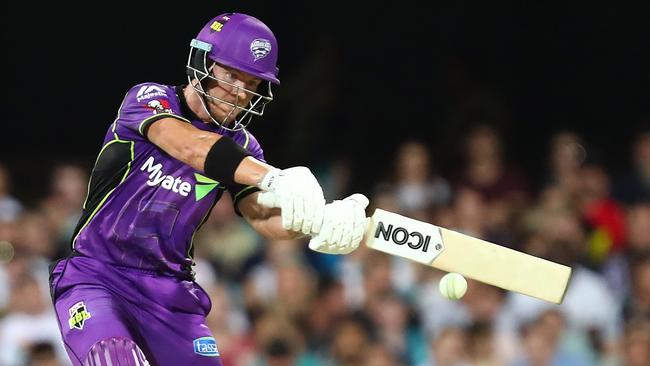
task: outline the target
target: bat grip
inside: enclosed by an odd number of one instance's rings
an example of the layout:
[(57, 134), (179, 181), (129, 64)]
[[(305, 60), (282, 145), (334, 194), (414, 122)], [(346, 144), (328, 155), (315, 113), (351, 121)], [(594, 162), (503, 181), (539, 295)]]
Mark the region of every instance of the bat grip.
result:
[[(277, 195), (271, 192), (262, 192), (258, 195), (257, 199), (257, 203), (267, 207), (274, 208), (280, 208), (281, 206), (279, 201)], [(368, 199), (362, 194), (354, 194), (346, 198), (356, 202), (360, 205), (365, 209), (369, 203)], [(311, 236), (316, 236), (320, 232), (312, 231)], [(370, 226), (371, 219), (367, 218), (367, 225)], [(318, 225), (318, 227), (322, 227), (322, 225)]]

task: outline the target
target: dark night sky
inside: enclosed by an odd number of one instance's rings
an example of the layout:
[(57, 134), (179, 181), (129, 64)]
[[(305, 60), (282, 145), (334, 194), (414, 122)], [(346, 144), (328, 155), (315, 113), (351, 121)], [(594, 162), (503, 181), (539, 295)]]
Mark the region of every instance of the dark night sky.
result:
[(650, 78), (650, 29), (647, 22), (650, 7), (605, 6), (512, 4), (499, 6), (489, 2), (458, 1), (427, 5), (430, 9), (403, 1), (380, 8), (350, 8), (330, 1), (279, 6), (278, 2), (192, 1), (166, 2), (130, 1), (128, 6), (106, 1), (103, 7), (55, 2), (37, 6), (31, 2), (16, 3), (17, 9), (3, 13), (2, 38), (7, 85), (4, 89), (4, 130), (0, 151), (2, 159), (12, 164), (71, 155), (91, 162), (127, 88), (146, 80), (172, 84), (183, 83), (189, 41), (210, 18), (225, 11), (242, 11), (258, 17), (272, 27), (280, 43), (280, 87), (275, 89), (276, 98), (264, 118), (253, 122), (251, 130), (262, 142), (269, 160), (279, 165), (314, 164), (332, 156), (349, 156), (362, 185), (386, 173), (395, 144), (405, 137), (416, 136), (431, 145), (439, 166), (449, 169), (455, 165), (455, 142), (472, 122), (491, 121), (503, 129), (509, 157), (533, 173), (542, 161), (550, 133), (561, 128), (571, 128), (582, 134), (615, 168), (628, 154), (627, 144), (649, 115), (647, 101)]

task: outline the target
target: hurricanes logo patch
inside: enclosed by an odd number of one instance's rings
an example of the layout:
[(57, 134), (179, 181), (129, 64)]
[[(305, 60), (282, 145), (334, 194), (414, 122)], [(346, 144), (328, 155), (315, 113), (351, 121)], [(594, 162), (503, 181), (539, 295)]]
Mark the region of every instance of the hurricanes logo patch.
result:
[(83, 301), (80, 301), (75, 304), (69, 308), (69, 313), (70, 317), (68, 322), (70, 329), (76, 328), (77, 329), (82, 330), (85, 322), (87, 319), (91, 318), (91, 314), (88, 311)]
[(164, 113), (172, 113), (172, 110), (168, 101), (163, 99), (153, 99), (147, 103), (146, 108), (147, 108), (153, 111), (153, 114)]
[(264, 39), (254, 39), (250, 45), (250, 49), (256, 61), (267, 56), (271, 50), (271, 41)]

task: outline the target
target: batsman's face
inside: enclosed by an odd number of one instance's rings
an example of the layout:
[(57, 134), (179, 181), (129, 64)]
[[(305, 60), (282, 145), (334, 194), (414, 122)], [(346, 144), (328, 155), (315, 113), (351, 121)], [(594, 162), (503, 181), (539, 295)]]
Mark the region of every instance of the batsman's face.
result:
[(210, 99), (208, 106), (213, 116), (222, 121), (232, 122), (242, 110), (235, 106), (246, 107), (251, 100), (253, 96), (252, 92), (256, 91), (261, 82), (260, 79), (241, 71), (223, 65), (215, 64), (211, 71), (213, 77), (218, 80), (210, 80), (208, 84), (207, 93), (211, 96), (223, 100), (224, 102), (212, 99)]

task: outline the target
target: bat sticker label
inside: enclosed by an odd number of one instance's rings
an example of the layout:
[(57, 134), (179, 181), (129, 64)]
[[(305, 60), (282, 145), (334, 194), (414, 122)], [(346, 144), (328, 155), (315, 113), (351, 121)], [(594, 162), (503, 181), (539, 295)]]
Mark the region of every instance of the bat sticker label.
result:
[(402, 245), (407, 244), (408, 247), (416, 250), (421, 249), (424, 253), (428, 252), (431, 236), (429, 235), (424, 236), (422, 233), (415, 231), (410, 232), (405, 228), (397, 226), (399, 227), (394, 228), (393, 224), (388, 224), (387, 228), (382, 221), (379, 221), (375, 234), (375, 238), (377, 238), (381, 235), (385, 241), (391, 241), (398, 245)]
[(405, 217), (389, 212), (377, 209), (372, 217), (372, 229), (368, 233), (368, 238), (366, 245), (373, 248), (390, 254), (400, 256), (424, 264), (429, 265), (444, 251), (445, 247), (440, 228), (434, 225)]

